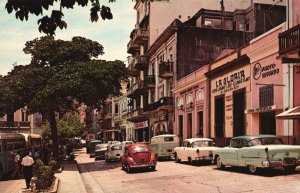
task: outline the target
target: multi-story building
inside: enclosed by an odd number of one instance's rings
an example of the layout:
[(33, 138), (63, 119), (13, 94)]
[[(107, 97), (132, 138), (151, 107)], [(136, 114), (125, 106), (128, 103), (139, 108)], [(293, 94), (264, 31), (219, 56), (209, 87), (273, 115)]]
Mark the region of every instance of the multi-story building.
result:
[(20, 109), (15, 112), (9, 113), (4, 116), (0, 118), (0, 131), (3, 132), (9, 132), (28, 133), (33, 133), (34, 123), (34, 116), (27, 113), (26, 109)]
[(284, 101), (283, 108), (285, 111), (279, 115), (277, 115), (277, 118), (284, 119), (283, 131), (285, 136), (288, 136), (288, 142), (294, 144), (300, 144), (300, 87), (298, 84), (300, 80), (300, 14), (299, 12), (300, 2), (296, 0), (288, 0), (287, 5), (287, 20), (284, 27), (284, 31), (278, 35), (279, 45), (279, 50), (278, 54), (282, 64), (280, 64), (284, 70), (283, 85), (283, 95)]
[[(175, 64), (176, 55), (175, 51), (164, 49), (170, 49), (169, 45), (162, 45), (163, 41), (172, 41), (170, 36), (165, 39), (166, 28), (170, 28), (170, 23), (176, 19), (181, 22), (185, 22), (189, 19), (201, 8), (212, 9), (219, 9), (232, 11), (234, 8), (233, 3), (237, 7), (244, 8), (248, 7), (252, 1), (241, 1), (237, 2), (231, 0), (222, 2), (223, 7), (220, 9), (220, 0), (214, 0), (209, 1), (203, 0), (191, 0), (187, 1), (175, 0), (164, 0), (144, 1), (138, 0), (134, 7), (137, 12), (137, 22), (130, 36), (131, 39), (127, 46), (128, 53), (132, 54), (133, 59), (129, 66), (131, 73), (130, 82), (128, 86), (127, 96), (131, 98), (130, 105), (130, 109), (128, 121), (135, 123), (134, 136), (137, 141), (148, 141), (151, 136), (160, 133), (168, 133), (173, 131), (173, 126), (172, 122), (173, 116), (172, 112), (173, 110), (173, 96), (172, 89), (174, 85), (174, 79), (173, 75), (167, 73)], [(193, 66), (190, 69), (188, 64), (184, 68), (189, 68), (190, 72), (197, 69)], [(182, 43), (186, 46), (181, 49), (186, 49), (189, 45), (182, 39)], [(167, 42), (171, 44), (177, 44), (177, 42)], [(158, 51), (163, 51), (163, 53), (158, 53)], [(186, 34), (190, 33), (187, 29)], [(161, 72), (164, 74), (159, 74)]]

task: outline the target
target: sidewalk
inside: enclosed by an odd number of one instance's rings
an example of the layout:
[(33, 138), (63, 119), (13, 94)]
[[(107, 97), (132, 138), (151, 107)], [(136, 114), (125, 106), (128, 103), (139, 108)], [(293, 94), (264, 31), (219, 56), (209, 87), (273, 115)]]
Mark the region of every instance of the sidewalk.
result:
[(77, 167), (76, 163), (65, 163), (67, 164), (62, 164), (63, 166), (63, 171), (60, 173), (56, 173), (55, 176), (59, 177), (58, 193), (75, 193), (73, 192), (80, 193), (87, 193), (80, 174)]

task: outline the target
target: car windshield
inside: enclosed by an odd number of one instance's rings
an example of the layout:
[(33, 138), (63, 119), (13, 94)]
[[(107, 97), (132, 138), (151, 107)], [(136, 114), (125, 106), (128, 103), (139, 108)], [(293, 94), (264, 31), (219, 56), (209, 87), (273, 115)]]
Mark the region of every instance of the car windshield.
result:
[(149, 152), (149, 149), (147, 147), (141, 146), (139, 147), (135, 147), (132, 151), (133, 154), (138, 153), (145, 153)]
[(107, 145), (97, 145), (95, 148), (95, 150), (103, 149), (107, 149)]
[(192, 147), (204, 147), (213, 146), (213, 142), (211, 141), (196, 141), (192, 143)]
[(279, 138), (273, 137), (269, 137), (267, 138), (259, 138), (253, 139), (249, 141), (249, 146), (264, 145), (271, 145), (282, 144), (282, 142)]
[(122, 150), (122, 146), (113, 146), (112, 145), (111, 150)]

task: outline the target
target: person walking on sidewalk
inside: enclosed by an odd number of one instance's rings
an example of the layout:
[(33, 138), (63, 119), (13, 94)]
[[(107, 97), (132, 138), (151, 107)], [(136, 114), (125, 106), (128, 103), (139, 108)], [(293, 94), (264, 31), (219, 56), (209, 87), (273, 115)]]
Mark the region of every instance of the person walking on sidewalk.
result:
[(26, 184), (26, 186), (29, 190), (30, 186), (31, 178), (32, 178), (33, 174), (33, 166), (34, 162), (33, 157), (32, 159), (29, 155), (29, 152), (25, 152), (25, 157), (23, 158), (21, 163), (23, 167), (23, 172)]
[(21, 158), (19, 152), (17, 152), (15, 156), (14, 162), (15, 166), (15, 169), (11, 175), (11, 178), (16, 178), (16, 174), (18, 179), (19, 178), (21, 177), (21, 169), (20, 171), (21, 167)]

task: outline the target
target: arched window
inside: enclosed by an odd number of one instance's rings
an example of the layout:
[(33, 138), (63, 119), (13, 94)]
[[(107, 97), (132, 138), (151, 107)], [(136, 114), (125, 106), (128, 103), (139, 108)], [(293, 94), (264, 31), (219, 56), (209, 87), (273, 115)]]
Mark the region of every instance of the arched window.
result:
[(183, 98), (182, 97), (178, 97), (177, 102), (177, 107), (179, 107), (183, 105)]
[(199, 101), (204, 100), (204, 91), (201, 89), (199, 89), (196, 94), (196, 100)]
[(186, 101), (187, 104), (193, 103), (193, 98), (192, 94), (188, 94), (190, 95), (187, 95), (186, 99), (187, 103)]

